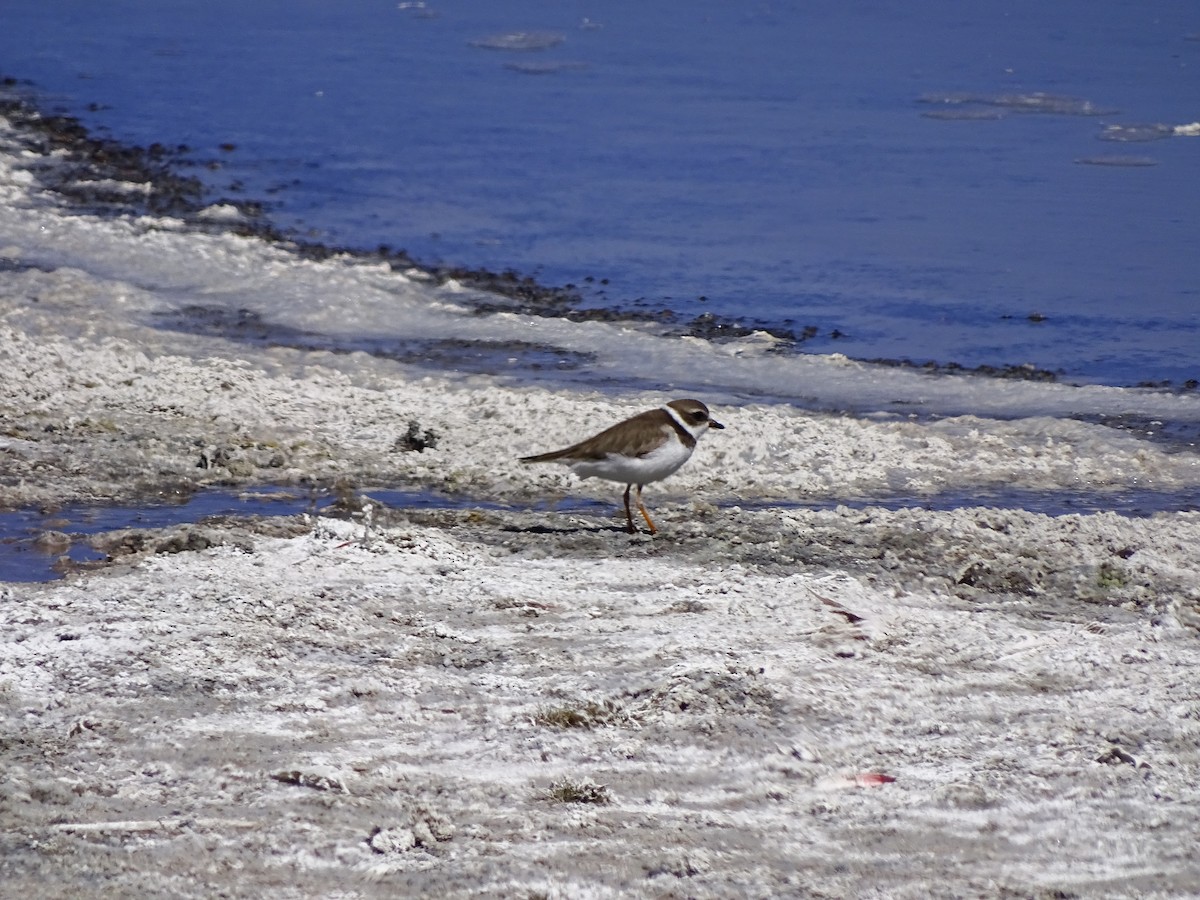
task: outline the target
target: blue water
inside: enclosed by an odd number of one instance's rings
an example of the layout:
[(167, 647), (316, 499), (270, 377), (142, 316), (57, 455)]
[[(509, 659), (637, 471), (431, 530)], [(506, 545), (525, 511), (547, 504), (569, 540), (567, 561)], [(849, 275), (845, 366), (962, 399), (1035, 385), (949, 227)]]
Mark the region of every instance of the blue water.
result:
[[(673, 310), (683, 320), (705, 312), (796, 330), (816, 328), (805, 350), (978, 365), (1034, 364), (1071, 380), (1119, 384), (1200, 378), (1200, 137), (1108, 142), (1100, 137), (1153, 135), (1105, 128), (1200, 119), (1200, 15), (1193, 1), (1104, 4), (1078, 2), (742, 3), (702, 0), (686, 4), (551, 2), (374, 2), (179, 0), (169, 3), (5, 0), (0, 23), (0, 73), (31, 81), (46, 101), (123, 141), (191, 145), (195, 159), (219, 161), (218, 170), (198, 169), (216, 194), (267, 202), (275, 223), (332, 244), (403, 247), (423, 262), (518, 270), (553, 285), (579, 284), (589, 304)], [(517, 32), (544, 49), (501, 49)]]
[[(135, 506), (76, 504), (48, 511), (36, 509), (0, 510), (0, 582), (48, 581), (75, 567), (104, 560), (106, 555), (89, 545), (88, 537), (122, 529), (156, 530), (183, 524), (203, 524), (207, 519), (229, 517), (290, 516), (306, 513), (328, 513), (337, 498), (328, 491), (260, 486), (246, 492), (212, 488), (164, 502), (148, 501)], [(466, 501), (424, 491), (402, 490), (371, 491), (369, 497), (395, 508), (418, 509), (460, 508)], [(66, 546), (43, 546), (37, 539), (48, 532), (56, 532), (70, 540)], [(471, 508), (495, 508), (495, 504), (471, 500)]]

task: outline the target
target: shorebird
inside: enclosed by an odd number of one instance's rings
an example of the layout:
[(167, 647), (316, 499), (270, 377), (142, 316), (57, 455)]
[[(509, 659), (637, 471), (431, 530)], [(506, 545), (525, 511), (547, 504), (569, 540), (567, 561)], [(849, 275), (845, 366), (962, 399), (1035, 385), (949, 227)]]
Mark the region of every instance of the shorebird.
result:
[(709, 428), (722, 429), (726, 426), (712, 419), (705, 403), (694, 399), (679, 399), (624, 420), (593, 436), (563, 449), (521, 458), (522, 464), (556, 462), (565, 464), (580, 478), (596, 477), (625, 484), (624, 501), (629, 534), (637, 533), (629, 503), (631, 490), (636, 484), (636, 503), (652, 535), (658, 532), (642, 501), (642, 490), (645, 485), (673, 474), (691, 457), (700, 436)]

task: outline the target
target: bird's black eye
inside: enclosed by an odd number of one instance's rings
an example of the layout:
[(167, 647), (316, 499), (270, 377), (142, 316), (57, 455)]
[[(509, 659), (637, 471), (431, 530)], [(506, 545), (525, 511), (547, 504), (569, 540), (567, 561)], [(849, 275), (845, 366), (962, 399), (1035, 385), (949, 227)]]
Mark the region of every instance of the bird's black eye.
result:
[(694, 411), (693, 416), (697, 422), (701, 422), (708, 419), (708, 414), (702, 411)]

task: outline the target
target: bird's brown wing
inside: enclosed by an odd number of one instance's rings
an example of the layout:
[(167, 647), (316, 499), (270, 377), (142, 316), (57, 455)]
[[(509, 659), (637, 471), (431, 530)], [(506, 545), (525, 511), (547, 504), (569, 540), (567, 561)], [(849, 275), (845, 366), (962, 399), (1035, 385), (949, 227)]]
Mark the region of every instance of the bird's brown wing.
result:
[[(665, 414), (660, 410), (649, 410), (614, 425), (597, 434), (569, 447), (543, 454), (520, 458), (520, 462), (531, 463), (558, 461), (566, 459), (577, 460), (599, 460), (614, 452), (629, 456), (646, 455), (645, 443), (656, 448), (667, 436), (663, 421)], [(658, 437), (657, 444), (647, 439)], [(613, 436), (620, 429), (624, 434)]]

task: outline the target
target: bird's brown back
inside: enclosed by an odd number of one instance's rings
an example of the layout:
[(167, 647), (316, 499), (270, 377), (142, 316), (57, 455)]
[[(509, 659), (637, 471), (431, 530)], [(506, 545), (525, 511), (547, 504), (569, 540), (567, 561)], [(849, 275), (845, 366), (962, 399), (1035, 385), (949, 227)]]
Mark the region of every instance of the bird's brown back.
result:
[[(521, 462), (532, 463), (558, 461), (564, 459), (599, 460), (614, 452), (629, 456), (639, 456), (649, 452), (643, 445), (658, 446), (649, 440), (657, 436), (659, 444), (667, 435), (665, 429), (671, 425), (668, 415), (659, 408), (638, 414), (578, 443), (562, 449), (532, 456), (520, 458)], [(615, 440), (611, 434), (619, 429), (623, 431), (628, 428), (628, 433), (620, 440)]]

